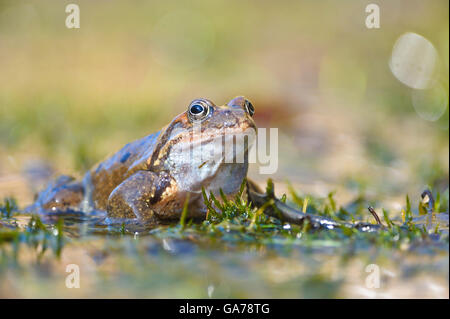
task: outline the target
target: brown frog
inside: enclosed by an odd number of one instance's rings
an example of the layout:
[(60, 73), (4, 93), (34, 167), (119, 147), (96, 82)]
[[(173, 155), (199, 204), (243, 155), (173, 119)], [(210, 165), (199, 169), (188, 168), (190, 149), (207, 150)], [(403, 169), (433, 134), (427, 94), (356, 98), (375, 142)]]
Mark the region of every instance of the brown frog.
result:
[(81, 182), (67, 176), (60, 177), (39, 194), (34, 204), (26, 210), (37, 213), (76, 211), (88, 213), (94, 211), (105, 211), (110, 218), (129, 218), (144, 222), (155, 220), (167, 220), (179, 218), (187, 198), (190, 218), (204, 218), (207, 210), (203, 202), (202, 188), (217, 195), (220, 188), (228, 196), (233, 196), (238, 192), (243, 179), (247, 176), (248, 165), (247, 154), (252, 141), (248, 139), (233, 148), (232, 158), (236, 159), (239, 154), (243, 161), (226, 161), (230, 154), (225, 154), (226, 148), (223, 153), (208, 155), (217, 148), (217, 140), (224, 141), (252, 129), (256, 134), (256, 127), (252, 118), (254, 111), (252, 104), (243, 97), (236, 97), (224, 106), (217, 106), (208, 99), (197, 99), (191, 102), (185, 112), (178, 115), (166, 126), (158, 132), (137, 140), (126, 145), (116, 153), (87, 172)]

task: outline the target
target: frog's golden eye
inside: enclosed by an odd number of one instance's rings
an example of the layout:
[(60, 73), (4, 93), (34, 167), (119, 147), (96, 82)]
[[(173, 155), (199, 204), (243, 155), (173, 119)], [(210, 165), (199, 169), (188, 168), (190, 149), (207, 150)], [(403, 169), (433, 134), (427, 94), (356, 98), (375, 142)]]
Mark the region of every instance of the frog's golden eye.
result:
[(195, 100), (189, 105), (188, 110), (188, 116), (191, 121), (198, 121), (203, 119), (208, 115), (210, 111), (210, 107), (211, 107), (207, 101), (203, 100)]
[(249, 116), (253, 116), (255, 112), (255, 110), (251, 102), (247, 100), (245, 100), (245, 107), (246, 111), (251, 115)]

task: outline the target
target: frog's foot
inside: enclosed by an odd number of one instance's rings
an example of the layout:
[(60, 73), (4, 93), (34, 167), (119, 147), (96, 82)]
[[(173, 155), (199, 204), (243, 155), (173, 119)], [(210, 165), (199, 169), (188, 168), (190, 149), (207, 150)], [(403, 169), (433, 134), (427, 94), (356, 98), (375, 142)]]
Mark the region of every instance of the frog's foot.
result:
[(50, 184), (45, 190), (38, 194), (37, 198), (34, 204), (26, 208), (24, 212), (31, 213), (59, 212), (78, 211), (81, 203), (84, 197), (84, 188), (82, 183), (74, 181), (74, 178), (67, 176), (61, 176)]
[(107, 209), (108, 218), (136, 218), (141, 221), (150, 221), (156, 218), (155, 214), (159, 207), (159, 205), (164, 197), (166, 189), (171, 185), (171, 177), (163, 173), (159, 175), (149, 171), (138, 171), (120, 184), (115, 188), (108, 198)]

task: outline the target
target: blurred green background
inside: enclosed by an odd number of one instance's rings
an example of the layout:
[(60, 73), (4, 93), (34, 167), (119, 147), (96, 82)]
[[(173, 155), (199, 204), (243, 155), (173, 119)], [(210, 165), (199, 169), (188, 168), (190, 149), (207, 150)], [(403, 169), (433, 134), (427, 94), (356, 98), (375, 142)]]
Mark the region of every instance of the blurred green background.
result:
[[(376, 1), (380, 8), (380, 29), (367, 29), (365, 7), (373, 1), (170, 1), (0, 0), (0, 188), (0, 198), (13, 195), (21, 208), (32, 201), (35, 188), (29, 178), (48, 165), (56, 172), (80, 176), (96, 162), (133, 140), (158, 130), (186, 108), (193, 98), (206, 97), (221, 105), (237, 95), (246, 95), (256, 107), (255, 121), (259, 127), (279, 129), (278, 171), (272, 176), (259, 175), (257, 164), (251, 166), (249, 176), (263, 185), (268, 177), (275, 178), (277, 191), (282, 193), (288, 180), (299, 193), (325, 198), (334, 190), (338, 205), (343, 205), (362, 194), (362, 206), (375, 199), (378, 212), (383, 206), (395, 219), (405, 205), (405, 195), (409, 193), (415, 214), (420, 193), (427, 185), (441, 193), (441, 202), (448, 201), (449, 133), (448, 89), (449, 61), (449, 2), (444, 0), (418, 1)], [(433, 241), (424, 249), (414, 243), (392, 249), (375, 244), (358, 249), (357, 241), (338, 241), (324, 231), (320, 240), (308, 242), (307, 237), (270, 243), (250, 244), (243, 240), (241, 250), (229, 242), (200, 235), (199, 242), (182, 233), (183, 241), (170, 239), (175, 228), (148, 236), (70, 236), (58, 260), (37, 243), (33, 247), (21, 246), (20, 254), (15, 254), (14, 244), (3, 246), (0, 265), (0, 297), (207, 297), (212, 286), (214, 297), (352, 297), (448, 297), (448, 240), (437, 247)], [(383, 265), (383, 288), (377, 292), (364, 288), (366, 264), (375, 262)], [(82, 264), (82, 289), (65, 289), (65, 264)], [(80, 6), (81, 29), (67, 29), (65, 8), (71, 2)], [(422, 89), (412, 88), (411, 83), (420, 83), (431, 69), (432, 85)], [(24, 230), (30, 218), (18, 217), (14, 226)], [(407, 32), (419, 34), (424, 38), (405, 36)]]
[[(23, 195), (18, 176), (31, 161), (41, 160), (50, 164), (60, 173), (80, 175), (93, 164), (128, 142), (158, 130), (177, 114), (184, 111), (191, 100), (198, 97), (206, 97), (221, 105), (237, 95), (246, 95), (255, 105), (257, 126), (279, 128), (279, 169), (273, 177), (279, 181), (289, 180), (320, 191), (319, 183), (358, 191), (362, 189), (390, 195), (418, 194), (427, 184), (444, 192), (448, 185), (448, 29), (448, 1), (379, 1), (381, 22), (380, 29), (368, 29), (365, 25), (367, 1), (75, 1), (80, 6), (81, 29), (67, 29), (65, 7), (70, 1), (1, 1), (0, 5), (0, 157), (1, 195), (14, 195), (24, 202), (30, 202), (30, 194)], [(406, 32), (417, 32), (433, 44), (439, 56), (438, 89), (421, 92), (419, 107), (414, 106), (414, 90), (400, 82), (390, 71), (389, 62), (396, 39)], [(264, 181), (269, 176), (258, 176), (258, 171), (253, 166), (250, 173), (257, 181)], [(11, 191), (11, 180), (17, 186)]]

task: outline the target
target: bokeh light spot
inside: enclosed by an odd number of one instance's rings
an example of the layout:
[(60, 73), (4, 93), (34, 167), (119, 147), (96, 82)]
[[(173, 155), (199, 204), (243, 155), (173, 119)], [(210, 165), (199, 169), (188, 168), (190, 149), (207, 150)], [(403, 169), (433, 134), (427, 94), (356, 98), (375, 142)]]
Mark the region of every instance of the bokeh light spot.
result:
[(389, 66), (394, 76), (401, 82), (407, 86), (414, 89), (426, 89), (432, 87), (436, 82), (438, 75), (438, 65), (439, 63), (438, 54), (432, 43), (421, 35), (414, 33), (406, 33), (399, 37), (394, 46), (391, 57), (389, 62)]
[(413, 90), (411, 95), (413, 105), (415, 110), (420, 117), (428, 121), (437, 121), (445, 112), (447, 108), (448, 104), (448, 93), (444, 87), (440, 84), (430, 89), (424, 90)]

